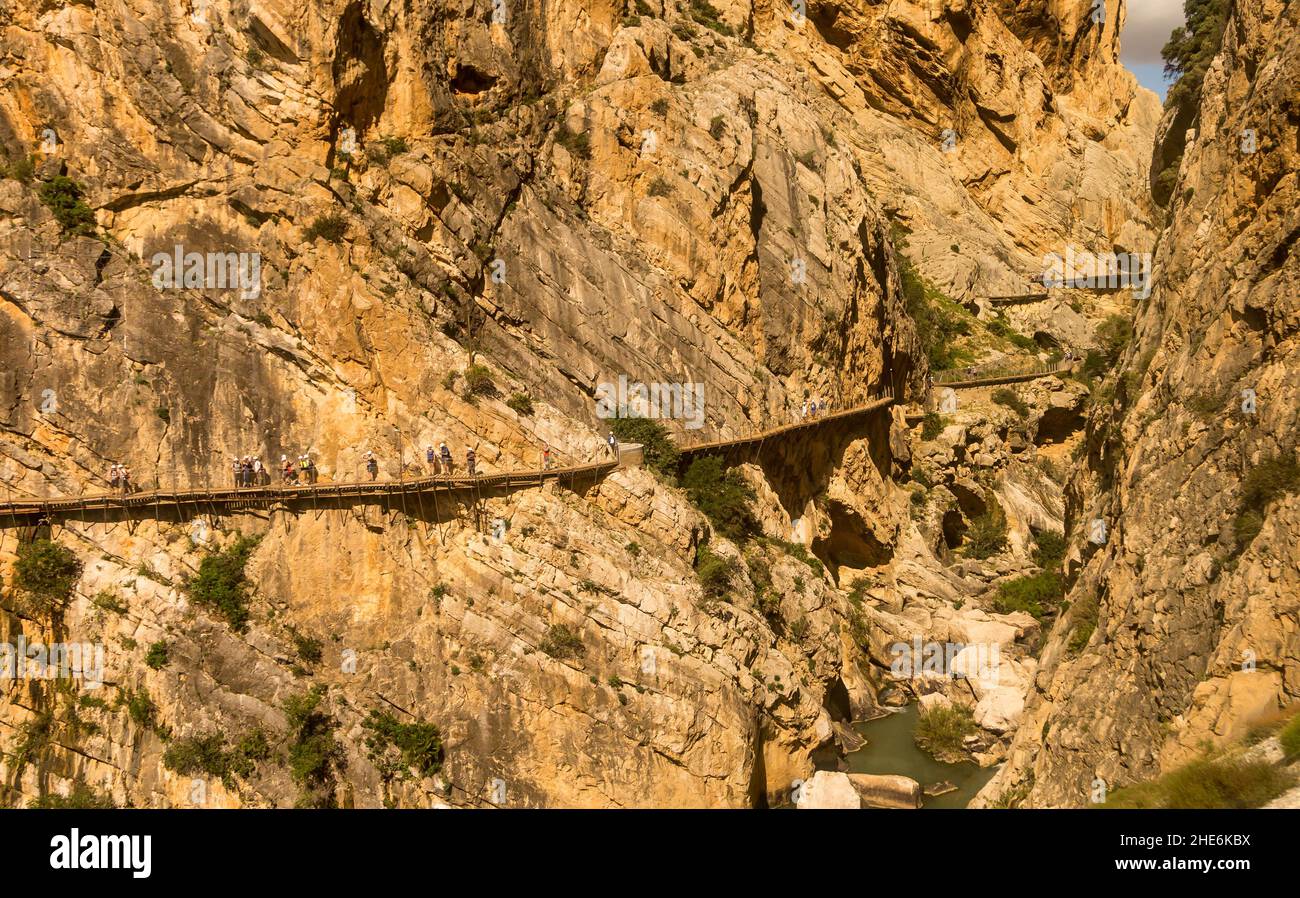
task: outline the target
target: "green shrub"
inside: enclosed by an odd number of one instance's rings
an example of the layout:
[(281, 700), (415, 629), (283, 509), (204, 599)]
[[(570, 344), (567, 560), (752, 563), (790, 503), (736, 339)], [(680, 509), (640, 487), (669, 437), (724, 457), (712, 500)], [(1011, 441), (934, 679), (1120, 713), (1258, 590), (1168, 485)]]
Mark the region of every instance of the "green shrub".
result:
[(1058, 604), (1064, 593), (1064, 584), (1059, 574), (1053, 570), (1045, 570), (1035, 574), (1016, 578), (999, 585), (997, 592), (993, 599), (993, 606), (999, 613), (1026, 612), (1038, 619), (1042, 619)]
[(1285, 755), (1289, 759), (1300, 757), (1300, 714), (1296, 714), (1280, 732), (1278, 738)]
[(1106, 359), (1111, 365), (1115, 364), (1133, 337), (1133, 328), (1131, 320), (1125, 316), (1117, 314), (1112, 314), (1096, 327), (1096, 334)]
[(38, 194), (40, 199), (49, 209), (59, 223), (64, 233), (74, 235), (93, 235), (95, 231), (95, 214), (83, 200), (83, 189), (77, 182), (64, 175), (56, 175), (40, 187)]
[(922, 420), (921, 436), (923, 441), (931, 441), (938, 437), (942, 432), (945, 426), (943, 418), (937, 412), (930, 412), (925, 414)]
[(759, 526), (750, 505), (755, 493), (736, 469), (724, 469), (721, 459), (715, 456), (705, 456), (693, 460), (683, 476), (682, 485), (690, 502), (705, 514), (717, 532), (735, 541), (743, 541), (758, 531)]
[[(1039, 348), (1033, 339), (1014, 330), (1006, 319), (1002, 317), (997, 317), (988, 322), (986, 326), (988, 331), (992, 334), (1007, 340), (1016, 347), (1023, 350), (1035, 351)], [(954, 247), (954, 252), (958, 251)]]
[(1021, 398), (1017, 392), (1009, 388), (1004, 387), (995, 390), (992, 396), (992, 401), (1012, 410), (1021, 418), (1026, 418), (1030, 410), (1026, 402)]
[(335, 720), (320, 707), (326, 693), (324, 687), (317, 685), (301, 695), (290, 697), (284, 707), (289, 726), (289, 742), (288, 758), (291, 777), (300, 788), (299, 807), (334, 807), (334, 787), (336, 768), (341, 765), (343, 756), (334, 736)]
[(970, 558), (985, 559), (1003, 550), (1007, 544), (1007, 530), (1005, 514), (996, 501), (990, 500), (988, 511), (972, 520), (967, 532), (964, 552)]
[(1295, 775), (1266, 762), (1204, 757), (1151, 781), (1117, 790), (1108, 797), (1103, 807), (1127, 809), (1240, 809), (1259, 808), (1294, 785)]
[(346, 234), (347, 226), (347, 219), (340, 213), (329, 213), (322, 216), (317, 217), (304, 232), (304, 237), (308, 242), (312, 242), (319, 238), (329, 243), (336, 244), (340, 242)]
[(256, 763), (270, 758), (272, 753), (265, 733), (259, 728), (246, 733), (233, 747), (227, 749), (225, 735), (213, 734), (172, 741), (164, 754), (163, 763), (169, 769), (188, 775), (205, 774), (218, 777), (228, 789), (234, 789), (236, 778), (248, 779), (255, 771)]
[(721, 20), (719, 11), (707, 0), (690, 0), (690, 12), (693, 19), (697, 22), (725, 36), (731, 36), (735, 33), (733, 28)]
[(323, 657), (323, 644), (321, 640), (293, 631), (292, 636), (297, 654), (302, 661), (309, 664), (319, 664)]
[(704, 594), (706, 601), (725, 600), (728, 596), (738, 568), (735, 560), (718, 555), (706, 544), (702, 544), (696, 549), (695, 572)]
[(66, 605), (82, 572), (81, 563), (72, 550), (44, 538), (18, 544), (14, 567), (13, 584), (23, 602), (22, 611), (33, 616), (53, 616)]
[(710, 121), (709, 132), (710, 136), (715, 140), (720, 139), (724, 132), (724, 117), (721, 115), (714, 115)]
[(1032, 554), (1034, 562), (1043, 568), (1052, 568), (1057, 566), (1064, 558), (1068, 545), (1063, 535), (1054, 531), (1044, 530), (1034, 534), (1035, 546)]
[(611, 430), (620, 442), (639, 443), (643, 446), (643, 464), (669, 483), (675, 483), (680, 460), (680, 452), (667, 430), (658, 420), (630, 417), (610, 419), (609, 424)]
[(556, 134), (556, 142), (565, 147), (570, 153), (583, 159), (589, 159), (591, 155), (590, 136), (585, 132), (571, 132), (566, 124), (561, 124)]
[(970, 315), (921, 276), (911, 261), (901, 250), (907, 243), (901, 230), (896, 229), (894, 236), (894, 256), (908, 312), (916, 324), (918, 337), (927, 354), (931, 368), (938, 370), (953, 368), (969, 355), (953, 346), (957, 338), (971, 333)]
[(978, 730), (970, 709), (959, 705), (935, 705), (927, 711), (922, 711), (919, 716), (914, 734), (914, 740), (917, 746), (939, 760), (958, 760), (965, 757), (964, 739)]
[(78, 776), (67, 796), (63, 796), (51, 793), (43, 795), (30, 801), (28, 805), (29, 809), (110, 809), (115, 807), (110, 796), (97, 792)]
[(375, 144), (367, 147), (367, 158), (381, 164), (385, 163), (395, 156), (409, 151), (409, 146), (403, 137), (383, 137)]
[(534, 407), (531, 399), (527, 394), (518, 393), (511, 396), (507, 402), (507, 406), (520, 415), (526, 417), (530, 417), (534, 415)]
[(1072, 605), (1072, 614), (1071, 619), (1072, 629), (1067, 646), (1069, 651), (1076, 654), (1082, 651), (1089, 641), (1097, 626), (1099, 617), (1099, 599), (1094, 593), (1087, 593)]
[(665, 197), (673, 194), (673, 185), (662, 177), (656, 176), (652, 181), (647, 192), (650, 197)]
[(244, 632), (250, 613), (247, 607), (250, 587), (245, 574), (245, 565), (261, 538), (240, 536), (231, 546), (221, 552), (209, 555), (201, 561), (198, 572), (187, 584), (187, 591), (195, 604), (214, 611), (237, 632)]
[(117, 704), (126, 709), (129, 718), (140, 727), (153, 728), (157, 725), (157, 708), (146, 690), (142, 688), (138, 690), (125, 689), (118, 693)]
[(386, 711), (371, 710), (362, 727), (369, 731), (366, 740), (369, 756), (386, 780), (396, 777), (406, 778), (410, 770), (416, 770), (421, 777), (435, 776), (441, 769), (444, 759), (444, 750), (442, 734), (436, 725), (418, 720), (410, 723), (399, 722), (394, 715)]
[(475, 364), (466, 368), (462, 374), (466, 384), (467, 392), (477, 396), (494, 396), (497, 392), (496, 386), (491, 376), (490, 370), (485, 365)]
[(653, 101), (650, 105), (651, 110), (657, 115), (662, 117), (667, 113), (669, 106), (669, 101), (665, 98), (661, 97)]
[(31, 156), (23, 156), (11, 163), (0, 163), (0, 177), (18, 181), (24, 185), (29, 184), (36, 174), (35, 158)]
[(585, 654), (585, 646), (579, 636), (565, 624), (555, 624), (550, 626), (539, 648), (548, 655), (558, 659), (562, 659), (579, 656)]
[(777, 538), (770, 538), (766, 541), (782, 550), (787, 554), (805, 564), (816, 574), (819, 579), (824, 575), (824, 566), (820, 559), (811, 553), (807, 547), (802, 544)]
[(1184, 0), (1184, 25), (1175, 28), (1162, 51), (1167, 73), (1180, 76), (1169, 88), (1165, 102), (1166, 108), (1194, 109), (1198, 106), (1204, 78), (1221, 45), (1230, 6), (1229, 0)]
[(145, 661), (146, 665), (155, 670), (160, 670), (165, 667), (169, 659), (169, 650), (166, 641), (156, 641), (150, 645), (145, 657)]
[(1288, 453), (1267, 459), (1250, 470), (1242, 482), (1237, 515), (1233, 524), (1237, 551), (1245, 550), (1262, 528), (1266, 507), (1277, 498), (1300, 491), (1300, 468), (1293, 454)]

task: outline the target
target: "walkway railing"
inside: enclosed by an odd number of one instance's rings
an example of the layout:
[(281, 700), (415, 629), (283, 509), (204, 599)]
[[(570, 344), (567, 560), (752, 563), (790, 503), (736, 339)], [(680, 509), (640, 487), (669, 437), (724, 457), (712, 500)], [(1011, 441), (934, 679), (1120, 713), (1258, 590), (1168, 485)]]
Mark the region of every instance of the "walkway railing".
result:
[[(199, 513), (281, 505), (298, 506), (308, 503), (350, 503), (377, 497), (417, 500), (428, 493), (514, 489), (540, 486), (548, 481), (570, 482), (603, 477), (620, 466), (620, 461), (608, 460), (569, 466), (473, 475), (440, 475), (395, 480), (335, 482), (200, 489), (161, 489), (124, 494), (115, 492), (73, 497), (7, 499), (0, 507), (0, 529), (19, 527), (77, 512), (136, 513), (142, 517), (161, 517), (163, 509), (175, 510), (186, 509)], [(891, 405), (895, 400), (890, 395), (852, 409), (820, 415), (752, 435), (681, 448), (683, 458), (753, 444), (869, 414)]]
[(998, 364), (962, 369), (951, 369), (933, 373), (934, 384), (954, 387), (964, 387), (985, 385), (1031, 379), (1066, 372), (1072, 368), (1073, 362), (1064, 360), (1056, 362)]

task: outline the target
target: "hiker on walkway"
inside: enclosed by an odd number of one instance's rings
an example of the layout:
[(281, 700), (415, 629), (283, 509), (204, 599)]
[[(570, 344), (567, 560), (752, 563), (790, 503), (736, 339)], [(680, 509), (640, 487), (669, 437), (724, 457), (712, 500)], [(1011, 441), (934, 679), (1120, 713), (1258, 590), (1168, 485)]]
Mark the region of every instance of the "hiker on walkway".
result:
[(817, 414), (818, 408), (818, 403), (816, 398), (813, 398), (810, 403), (810, 415), (815, 418)]
[(438, 471), (437, 455), (432, 445), (426, 446), (426, 465), (430, 475), (436, 475)]
[(239, 473), (240, 484), (243, 488), (251, 486), (252, 463), (250, 456), (244, 456), (240, 462)]
[(365, 453), (366, 463), (366, 469), (370, 480), (373, 481), (377, 478), (378, 466), (377, 460), (373, 453), (369, 450)]
[(282, 455), (280, 460), (282, 481), (285, 484), (296, 484), (297, 481), (296, 470), (293, 464), (287, 457), (287, 455)]
[(467, 471), (470, 476), (477, 476), (476, 467), (476, 453), (474, 447), (468, 447), (466, 454), (466, 461)]
[(450, 475), (452, 472), (452, 458), (450, 450), (445, 442), (440, 442), (439, 451), (442, 468), (442, 473)]
[(611, 430), (608, 434), (606, 442), (612, 456), (617, 457), (618, 453), (618, 441), (614, 433)]
[(125, 465), (121, 465), (119, 470), (119, 474), (122, 493), (124, 496), (131, 492), (131, 479), (130, 470)]
[(241, 467), (240, 460), (237, 456), (231, 458), (231, 466), (234, 485), (238, 488), (241, 484)]
[(264, 477), (265, 471), (259, 456), (255, 457), (253, 461), (252, 467), (254, 478), (254, 483), (259, 486), (264, 485)]
[(298, 471), (300, 483), (309, 484), (311, 481), (310, 460), (308, 454), (303, 454), (298, 457)]
[(551, 450), (548, 444), (544, 444), (542, 453), (543, 465), (543, 470), (549, 470), (551, 466)]
[(119, 466), (115, 463), (110, 465), (108, 479), (111, 490), (117, 491), (119, 484)]
[(316, 484), (318, 477), (318, 472), (310, 453), (305, 453), (302, 457), (301, 473), (306, 484)]
[(809, 401), (805, 398), (802, 404), (801, 411), (801, 418), (807, 418), (809, 411)]

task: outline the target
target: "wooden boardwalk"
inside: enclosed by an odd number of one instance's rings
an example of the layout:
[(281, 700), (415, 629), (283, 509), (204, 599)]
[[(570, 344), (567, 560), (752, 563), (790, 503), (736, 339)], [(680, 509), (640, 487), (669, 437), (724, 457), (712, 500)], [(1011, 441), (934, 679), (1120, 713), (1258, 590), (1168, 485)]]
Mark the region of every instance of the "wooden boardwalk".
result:
[[(442, 494), (469, 494), (537, 487), (549, 481), (572, 486), (597, 481), (619, 467), (621, 463), (612, 459), (578, 465), (475, 475), (440, 475), (410, 479), (274, 485), (209, 489), (162, 489), (125, 494), (108, 492), (84, 496), (18, 499), (0, 503), (0, 529), (28, 527), (41, 522), (74, 517), (89, 520), (116, 518), (148, 518), (208, 514), (227, 514), (257, 508), (305, 509), (380, 502), (416, 510), (427, 497)], [(682, 447), (682, 459), (746, 447), (870, 415), (894, 403), (890, 396), (854, 408), (811, 418), (742, 437)]]

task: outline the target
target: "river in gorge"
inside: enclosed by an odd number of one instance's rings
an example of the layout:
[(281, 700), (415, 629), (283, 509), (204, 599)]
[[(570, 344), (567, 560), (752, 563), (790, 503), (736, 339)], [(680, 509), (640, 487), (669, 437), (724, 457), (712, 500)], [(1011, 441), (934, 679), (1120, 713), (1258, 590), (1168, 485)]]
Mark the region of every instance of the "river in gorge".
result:
[(998, 767), (982, 768), (972, 762), (953, 764), (938, 761), (918, 748), (912, 740), (918, 717), (918, 706), (914, 703), (886, 716), (856, 724), (854, 729), (868, 740), (864, 747), (847, 755), (850, 773), (897, 774), (911, 777), (925, 787), (945, 780), (957, 786), (957, 790), (943, 795), (924, 798), (924, 808), (962, 808), (992, 778)]

